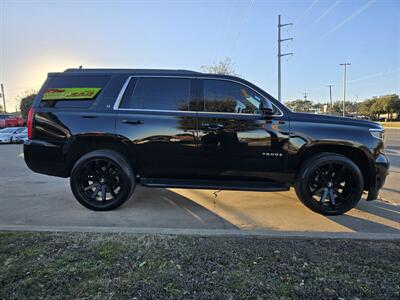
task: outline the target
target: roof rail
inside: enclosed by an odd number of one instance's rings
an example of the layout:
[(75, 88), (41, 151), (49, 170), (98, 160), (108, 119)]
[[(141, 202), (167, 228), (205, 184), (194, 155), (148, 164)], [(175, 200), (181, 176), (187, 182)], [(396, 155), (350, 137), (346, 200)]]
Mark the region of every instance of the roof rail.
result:
[(95, 69), (75, 68), (69, 68), (64, 71), (64, 73), (71, 73), (75, 72), (84, 73), (131, 73), (150, 74), (154, 73), (169, 74), (202, 74), (199, 72), (188, 70), (174, 69), (176, 70), (170, 69), (121, 69), (101, 68)]

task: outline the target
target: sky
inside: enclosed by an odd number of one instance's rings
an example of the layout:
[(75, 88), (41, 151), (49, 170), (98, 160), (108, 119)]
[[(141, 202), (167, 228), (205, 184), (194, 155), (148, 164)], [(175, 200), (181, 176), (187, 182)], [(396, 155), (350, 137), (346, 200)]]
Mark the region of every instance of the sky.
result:
[(40, 88), (49, 72), (57, 72), (72, 67), (96, 68), (100, 67), (125, 68), (162, 68), (200, 70), (202, 65), (209, 65), (229, 57), (234, 61), (236, 73), (277, 97), (277, 16), (281, 13), (283, 23), (295, 23), (282, 29), (282, 38), (293, 37), (293, 41), (282, 44), (282, 52), (294, 52), (293, 56), (282, 57), (282, 100), (287, 101), (302, 98), (307, 92), (307, 99), (314, 101), (328, 101), (329, 95), (328, 84), (333, 84), (333, 100), (343, 99), (343, 68), (338, 64), (350, 62), (347, 73), (347, 100), (358, 101), (375, 96), (395, 93), (400, 94), (400, 0), (337, 0), (269, 1), (263, 0), (223, 1), (110, 1), (76, 1), (0, 0), (0, 82), (4, 83), (7, 108), (11, 111), (15, 110), (18, 98), (27, 90)]

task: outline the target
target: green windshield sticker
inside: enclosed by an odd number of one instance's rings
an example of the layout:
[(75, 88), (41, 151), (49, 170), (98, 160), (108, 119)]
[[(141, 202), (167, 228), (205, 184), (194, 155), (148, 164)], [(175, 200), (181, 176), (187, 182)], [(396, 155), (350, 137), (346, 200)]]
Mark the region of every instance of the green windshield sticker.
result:
[(52, 89), (47, 89), (42, 98), (42, 100), (81, 100), (94, 99), (99, 92), (100, 92), (101, 88), (50, 88)]

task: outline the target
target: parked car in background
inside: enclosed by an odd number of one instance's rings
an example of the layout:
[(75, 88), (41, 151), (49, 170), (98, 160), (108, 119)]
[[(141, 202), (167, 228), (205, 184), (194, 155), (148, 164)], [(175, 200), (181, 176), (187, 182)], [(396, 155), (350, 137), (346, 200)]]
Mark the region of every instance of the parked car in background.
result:
[(22, 118), (18, 116), (14, 116), (9, 114), (0, 114), (0, 128), (15, 127), (21, 127), (26, 125), (26, 121)]
[(14, 143), (23, 143), (28, 140), (28, 131), (26, 127), (25, 126), (23, 131), (12, 136), (11, 142)]
[(24, 127), (9, 127), (0, 130), (0, 143), (11, 143), (14, 136), (15, 135), (23, 132), (26, 128)]
[(5, 115), (1, 115), (0, 113), (0, 128), (4, 128), (5, 126)]

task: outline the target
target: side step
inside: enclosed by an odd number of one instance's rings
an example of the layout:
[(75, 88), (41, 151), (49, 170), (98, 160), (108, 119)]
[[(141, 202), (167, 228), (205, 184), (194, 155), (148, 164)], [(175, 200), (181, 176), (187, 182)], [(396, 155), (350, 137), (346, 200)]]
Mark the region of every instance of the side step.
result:
[(289, 185), (281, 183), (261, 182), (248, 181), (246, 182), (233, 181), (201, 180), (194, 179), (190, 180), (186, 179), (176, 179), (154, 178), (141, 178), (140, 181), (141, 184), (147, 187), (174, 188), (206, 189), (230, 190), (253, 191), (287, 191), (291, 188)]

